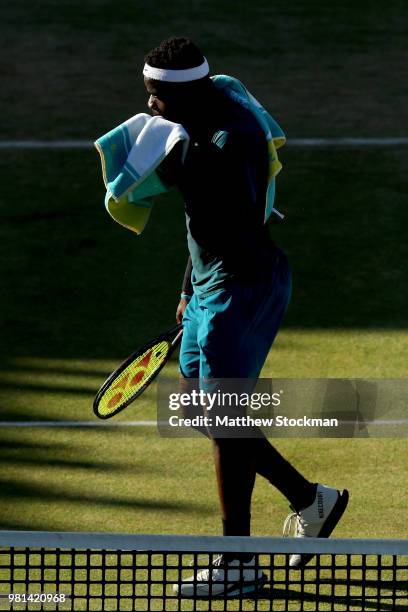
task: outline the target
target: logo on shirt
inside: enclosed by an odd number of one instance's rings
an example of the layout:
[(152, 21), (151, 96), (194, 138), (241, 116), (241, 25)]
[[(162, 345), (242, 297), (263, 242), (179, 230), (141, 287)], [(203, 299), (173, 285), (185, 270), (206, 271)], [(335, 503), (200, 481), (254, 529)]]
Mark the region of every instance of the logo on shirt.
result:
[(222, 150), (225, 145), (227, 141), (228, 136), (228, 132), (224, 131), (218, 131), (216, 132), (215, 132), (211, 140), (212, 143), (220, 149)]

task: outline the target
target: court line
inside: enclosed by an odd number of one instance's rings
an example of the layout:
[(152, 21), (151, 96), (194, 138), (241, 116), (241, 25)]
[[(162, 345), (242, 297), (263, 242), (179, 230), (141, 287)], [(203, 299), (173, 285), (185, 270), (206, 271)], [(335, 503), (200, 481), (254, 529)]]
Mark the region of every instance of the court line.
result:
[(408, 145), (408, 137), (379, 137), (375, 138), (355, 137), (334, 137), (332, 138), (289, 138), (287, 141), (287, 145), (308, 147), (321, 146), (376, 146), (385, 146)]
[(56, 140), (52, 141), (42, 140), (4, 140), (0, 142), (0, 149), (17, 149), (21, 150), (30, 149), (40, 149), (44, 150), (51, 149), (62, 149), (66, 150), (73, 149), (89, 149), (93, 148), (93, 142), (89, 140)]
[[(408, 145), (408, 137), (379, 137), (375, 138), (357, 137), (340, 137), (296, 138), (289, 138), (287, 142), (287, 146), (310, 147), (342, 146), (357, 147), (366, 147)], [(15, 149), (20, 150), (72, 150), (76, 149), (83, 150), (93, 149), (93, 141), (89, 140), (75, 139), (67, 139), (63, 140), (4, 140), (0, 141), (0, 149), (5, 150)]]
[[(128, 421), (96, 421), (0, 421), (0, 428), (10, 428), (14, 427), (27, 428), (73, 428), (88, 427), (92, 428), (105, 427), (157, 427), (157, 421), (146, 420)], [(365, 422), (361, 422), (360, 425), (373, 426), (401, 426), (408, 425), (408, 419), (401, 419), (399, 420), (380, 420)], [(341, 422), (344, 425), (359, 425), (354, 421)], [(168, 421), (162, 421), (159, 425), (168, 426)]]

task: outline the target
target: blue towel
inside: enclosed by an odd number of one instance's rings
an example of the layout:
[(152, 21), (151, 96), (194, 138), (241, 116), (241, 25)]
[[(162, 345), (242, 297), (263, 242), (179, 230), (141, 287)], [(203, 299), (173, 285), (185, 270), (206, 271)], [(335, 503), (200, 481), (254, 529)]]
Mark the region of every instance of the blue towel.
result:
[(216, 86), (220, 89), (233, 100), (252, 112), (258, 121), (264, 132), (268, 147), (269, 170), (268, 177), (268, 186), (266, 196), (264, 222), (268, 220), (273, 212), (283, 219), (283, 215), (274, 208), (275, 192), (275, 177), (283, 167), (278, 158), (277, 149), (285, 144), (286, 138), (284, 133), (278, 124), (238, 79), (225, 75), (216, 75), (211, 78)]
[(106, 188), (105, 207), (114, 220), (138, 234), (143, 231), (150, 215), (154, 196), (167, 191), (169, 186), (162, 182), (156, 171), (160, 164), (178, 142), (183, 141), (182, 156), (183, 160), (189, 144), (189, 136), (182, 126), (159, 117), (152, 117), (145, 113), (140, 113), (118, 126), (97, 140), (95, 144), (101, 158), (103, 178)]

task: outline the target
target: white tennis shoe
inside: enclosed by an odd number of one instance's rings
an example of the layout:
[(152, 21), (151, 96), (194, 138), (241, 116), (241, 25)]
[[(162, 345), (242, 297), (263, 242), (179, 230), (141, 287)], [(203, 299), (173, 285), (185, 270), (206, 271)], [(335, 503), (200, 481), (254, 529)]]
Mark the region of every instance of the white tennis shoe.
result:
[(255, 567), (255, 558), (246, 563), (238, 560), (226, 561), (222, 555), (221, 555), (214, 560), (210, 567), (202, 569), (192, 576), (173, 586), (174, 592), (182, 597), (199, 598), (218, 597), (222, 596), (227, 597), (233, 597), (255, 592), (261, 589), (266, 580), (266, 576), (260, 569)]
[[(349, 494), (347, 490), (340, 491), (318, 483), (317, 487), (315, 500), (311, 505), (300, 511), (298, 513), (294, 512), (287, 517), (284, 524), (283, 531), (284, 538), (293, 535), (298, 538), (313, 537), (329, 537), (343, 514), (348, 503)], [(314, 554), (294, 554), (290, 556), (289, 563), (291, 568), (299, 569), (305, 565), (313, 558)]]

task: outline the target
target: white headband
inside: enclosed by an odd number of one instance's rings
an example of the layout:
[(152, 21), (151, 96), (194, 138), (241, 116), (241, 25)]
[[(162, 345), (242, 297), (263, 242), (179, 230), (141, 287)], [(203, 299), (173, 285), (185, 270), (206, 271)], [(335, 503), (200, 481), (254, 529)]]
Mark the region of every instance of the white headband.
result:
[(155, 80), (171, 82), (185, 82), (194, 81), (203, 78), (209, 74), (209, 66), (205, 57), (204, 62), (199, 66), (187, 69), (182, 69), (176, 70), (170, 69), (156, 68), (151, 66), (146, 63), (143, 70), (143, 75), (151, 79)]

